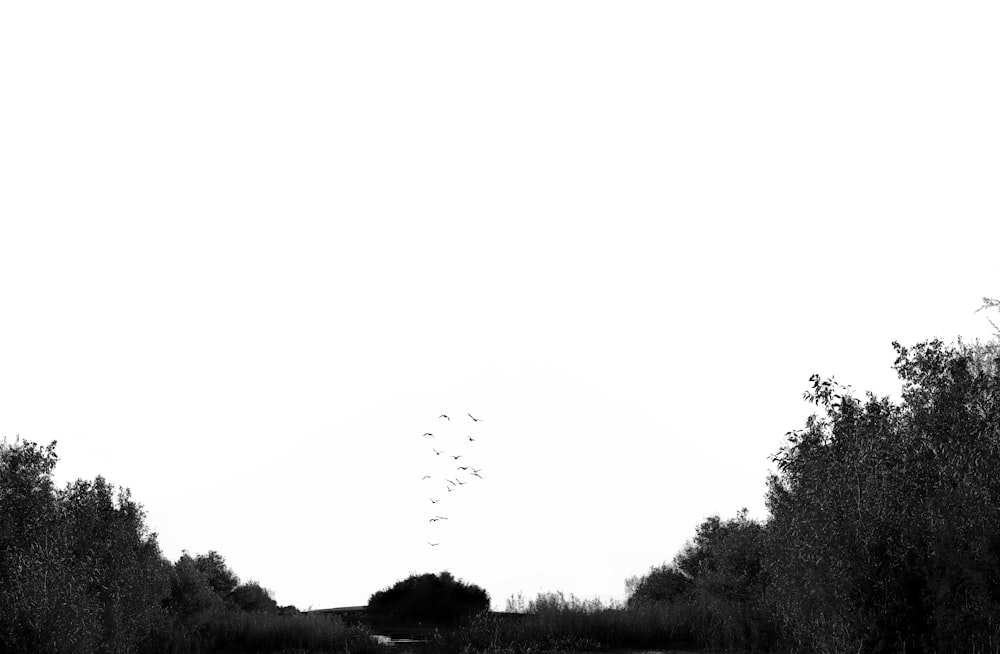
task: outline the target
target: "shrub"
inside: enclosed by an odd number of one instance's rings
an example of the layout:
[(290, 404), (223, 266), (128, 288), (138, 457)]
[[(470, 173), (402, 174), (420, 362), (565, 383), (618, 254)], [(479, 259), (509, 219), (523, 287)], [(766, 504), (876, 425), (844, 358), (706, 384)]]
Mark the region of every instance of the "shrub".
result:
[(626, 608), (614, 605), (606, 606), (598, 600), (584, 600), (571, 595), (567, 598), (561, 593), (541, 593), (527, 604), (513, 600), (509, 603), (534, 612), (515, 615), (480, 614), (458, 629), (441, 633), (431, 645), (435, 652), (485, 652), (598, 651), (607, 651), (612, 648), (661, 648), (672, 644), (670, 617), (662, 607), (649, 605), (635, 608)]
[(312, 615), (282, 616), (259, 612), (253, 613), (231, 610), (216, 614), (203, 628), (204, 641), (209, 649), (232, 651), (265, 653), (286, 651), (331, 652), (373, 653), (383, 651), (373, 640), (369, 631), (363, 627), (347, 626), (338, 618)]
[(626, 581), (626, 585), (630, 592), (627, 602), (629, 607), (634, 607), (661, 602), (675, 602), (686, 592), (690, 590), (693, 584), (691, 578), (686, 575), (673, 565), (664, 565), (658, 567), (654, 567), (645, 575), (641, 577), (633, 577)]
[(441, 623), (455, 623), (472, 614), (488, 610), (490, 603), (489, 595), (484, 589), (455, 579), (448, 571), (436, 575), (432, 574), (414, 575), (374, 594), (370, 597), (367, 607), (368, 612), (377, 619), (397, 622), (422, 621)]
[(240, 610), (252, 613), (264, 613), (275, 614), (279, 613), (279, 608), (270, 591), (264, 588), (254, 581), (244, 584), (240, 584), (231, 592), (229, 597), (231, 604)]

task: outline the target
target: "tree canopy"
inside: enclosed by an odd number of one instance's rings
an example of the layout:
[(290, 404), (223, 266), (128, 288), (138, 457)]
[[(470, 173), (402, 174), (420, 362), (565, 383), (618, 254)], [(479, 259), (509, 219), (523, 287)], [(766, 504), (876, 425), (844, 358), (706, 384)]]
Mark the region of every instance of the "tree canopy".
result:
[[(777, 468), (765, 485), (769, 518), (758, 524), (742, 512), (732, 521), (713, 516), (697, 527), (696, 535), (670, 563), (628, 580), (629, 606), (663, 603), (672, 605), (674, 615), (690, 615), (689, 628), (693, 639), (706, 647), (768, 650), (777, 646), (797, 651), (885, 653), (896, 652), (991, 651), (1000, 640), (1000, 437), (1000, 339), (965, 344), (961, 339), (949, 346), (937, 339), (906, 347), (893, 342), (896, 358), (893, 366), (903, 384), (899, 401), (869, 393), (857, 398), (849, 387), (814, 374), (803, 397), (818, 408), (801, 429), (791, 431), (773, 460)], [(1000, 303), (990, 300), (983, 306), (1000, 308)]]
[(449, 572), (445, 571), (436, 575), (429, 573), (411, 576), (373, 594), (368, 601), (367, 609), (373, 616), (396, 621), (422, 621), (450, 623), (472, 614), (488, 610), (490, 605), (490, 596), (481, 587), (455, 579)]
[[(145, 526), (145, 513), (126, 489), (117, 489), (100, 476), (91, 481), (79, 479), (59, 490), (51, 478), (58, 459), (54, 442), (47, 446), (20, 440), (0, 440), (0, 652), (62, 653), (147, 652), (180, 643), (189, 648), (218, 637), (210, 635), (212, 622), (223, 623), (235, 614), (256, 613), (278, 614), (278, 608), (269, 591), (253, 581), (243, 584), (215, 550), (193, 557), (186, 552), (173, 564), (161, 555), (155, 534)], [(293, 607), (286, 607), (285, 613), (296, 613)]]
[(806, 397), (823, 410), (824, 416), (810, 418), (805, 429), (789, 433), (787, 443), (775, 457), (779, 470), (768, 482), (770, 564), (775, 604), (795, 642), (816, 649), (840, 648), (890, 651), (905, 646), (907, 651), (968, 650), (975, 635), (990, 633), (1000, 609), (1000, 382), (997, 372), (1000, 359), (996, 344), (947, 346), (938, 339), (909, 348), (893, 343), (897, 356), (894, 366), (904, 384), (901, 404), (868, 393), (865, 400), (855, 399), (835, 383), (814, 378)]

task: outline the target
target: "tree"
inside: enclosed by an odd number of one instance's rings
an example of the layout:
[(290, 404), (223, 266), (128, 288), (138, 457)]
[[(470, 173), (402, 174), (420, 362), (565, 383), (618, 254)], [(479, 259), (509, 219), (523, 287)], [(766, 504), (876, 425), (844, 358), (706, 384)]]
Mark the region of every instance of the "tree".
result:
[(445, 623), (452, 623), (472, 614), (488, 610), (490, 603), (489, 595), (484, 589), (455, 579), (449, 572), (445, 571), (437, 575), (431, 574), (413, 575), (389, 587), (375, 593), (369, 599), (367, 609), (374, 617), (395, 621), (427, 621)]
[(788, 443), (775, 457), (779, 472), (769, 479), (768, 504), (772, 516), (767, 529), (771, 579), (770, 598), (797, 646), (815, 651), (960, 651), (985, 646), (1000, 609), (994, 583), (1000, 572), (995, 551), (1000, 539), (1000, 439), (997, 406), (1000, 390), (995, 344), (946, 346), (936, 339), (907, 349), (894, 342), (898, 357), (894, 366), (904, 384), (901, 404), (869, 394), (864, 402), (853, 397), (835, 382), (813, 377), (813, 388), (804, 395), (824, 412), (809, 419), (804, 430), (789, 433)]
[[(87, 597), (84, 580), (80, 579), (65, 546), (67, 533), (60, 519), (60, 509), (51, 475), (58, 459), (55, 450), (56, 442), (44, 447), (31, 442), (18, 440), (13, 443), (0, 440), (0, 651), (89, 652), (96, 647), (98, 636), (93, 615), (98, 610), (92, 598)], [(74, 607), (69, 612), (63, 607)]]
[(68, 485), (58, 496), (67, 553), (85, 587), (87, 595), (95, 599), (99, 607), (101, 642), (108, 652), (135, 651), (165, 619), (162, 604), (169, 592), (169, 572), (158, 547), (155, 534), (149, 532), (144, 523), (144, 511), (132, 499), (128, 489), (116, 489), (99, 476), (93, 481), (78, 480)]
[(661, 566), (651, 568), (649, 572), (640, 577), (632, 577), (625, 581), (629, 595), (627, 603), (630, 608), (646, 604), (661, 602), (671, 603), (676, 601), (693, 586), (693, 580), (672, 564), (666, 564)]
[(213, 590), (218, 594), (221, 599), (226, 599), (240, 583), (237, 575), (227, 567), (224, 557), (215, 550), (211, 550), (206, 554), (197, 556), (194, 560), (195, 567), (202, 573)]
[(0, 442), (0, 651), (67, 652), (133, 652), (143, 647), (154, 629), (163, 621), (162, 601), (168, 591), (168, 575), (154, 535), (145, 528), (142, 508), (131, 500), (128, 490), (116, 489), (100, 477), (91, 482), (78, 480), (56, 491), (51, 478), (56, 461), (55, 442), (44, 448), (33, 443), (19, 441), (12, 444)]
[(231, 593), (229, 597), (231, 604), (240, 610), (253, 613), (257, 612), (273, 614), (279, 613), (279, 608), (270, 591), (264, 588), (257, 581), (251, 581), (238, 585)]
[(763, 525), (747, 518), (747, 511), (744, 507), (732, 520), (723, 521), (717, 516), (711, 516), (697, 528), (695, 538), (675, 557), (672, 568), (681, 576), (712, 592), (734, 599), (747, 599), (759, 595), (765, 582), (763, 565)]
[(168, 605), (172, 613), (187, 631), (193, 633), (210, 619), (212, 615), (222, 609), (222, 600), (212, 587), (202, 571), (197, 568), (196, 561), (185, 551), (174, 565), (171, 581), (171, 591)]

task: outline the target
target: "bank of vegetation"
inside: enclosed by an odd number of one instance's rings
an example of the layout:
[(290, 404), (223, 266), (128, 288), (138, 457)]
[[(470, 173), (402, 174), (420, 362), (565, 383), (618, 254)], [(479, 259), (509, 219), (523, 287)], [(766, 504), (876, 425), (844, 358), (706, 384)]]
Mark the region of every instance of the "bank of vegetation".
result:
[(900, 403), (868, 394), (861, 399), (834, 381), (814, 376), (804, 397), (819, 409), (801, 429), (786, 433), (786, 441), (774, 457), (776, 471), (766, 482), (767, 520), (750, 520), (744, 510), (729, 519), (712, 516), (699, 525), (692, 539), (672, 560), (626, 582), (631, 594), (626, 605), (610, 607), (544, 595), (526, 607), (526, 621), (476, 628), (486, 642), (557, 645), (568, 642), (591, 649), (683, 645), (719, 651), (892, 654), (899, 653), (1000, 653), (1000, 342), (946, 345), (937, 340), (908, 347), (894, 344), (897, 356), (894, 366), (904, 385)]
[(126, 490), (116, 489), (100, 476), (92, 481), (78, 480), (62, 488), (55, 488), (51, 475), (58, 459), (54, 444), (44, 447), (28, 441), (0, 442), (0, 654), (86, 654), (250, 652), (360, 652), (377, 650), (364, 627), (346, 626), (339, 620), (301, 614), (293, 607), (279, 607), (266, 589), (254, 581), (241, 582), (216, 551), (194, 556), (185, 553), (172, 563), (160, 553), (155, 534), (147, 530), (142, 510)]
[[(803, 397), (818, 409), (802, 429), (792, 431), (773, 458), (777, 471), (766, 480), (767, 520), (751, 520), (743, 510), (731, 518), (708, 517), (673, 560), (626, 581), (630, 592), (626, 604), (607, 606), (550, 592), (528, 602), (512, 598), (508, 607), (519, 619), (489, 614), (486, 592), (444, 574), (417, 576), (371, 596), (370, 619), (427, 622), (442, 626), (425, 647), (434, 653), (525, 652), (690, 646), (719, 651), (857, 653), (1000, 652), (1000, 341), (946, 344), (936, 340), (906, 348), (897, 343), (894, 367), (903, 382), (902, 400), (856, 395), (834, 381), (814, 376)], [(131, 495), (99, 478), (56, 488), (51, 477), (57, 458), (54, 445), (0, 441), (0, 653), (362, 652), (379, 650), (366, 628), (277, 606), (269, 592), (254, 581), (240, 582), (217, 552), (166, 560)]]

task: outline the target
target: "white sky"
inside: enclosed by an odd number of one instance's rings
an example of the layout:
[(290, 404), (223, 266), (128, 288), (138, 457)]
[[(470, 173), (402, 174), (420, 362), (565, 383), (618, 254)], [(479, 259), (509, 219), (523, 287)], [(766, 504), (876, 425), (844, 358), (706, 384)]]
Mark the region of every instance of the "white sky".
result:
[[(4, 3), (0, 19), (0, 436), (59, 442), (59, 481), (99, 475), (133, 490), (168, 557), (216, 548), (243, 579), (255, 579), (298, 608), (351, 605), (411, 573), (450, 571), (487, 589), (499, 608), (512, 593), (546, 590), (622, 599), (625, 578), (671, 558), (706, 516), (747, 508), (761, 518), (769, 458), (811, 411), (801, 398), (812, 372), (882, 394), (898, 393), (890, 342), (990, 335), (980, 298), (999, 295), (1000, 10), (994, 3), (608, 2), (241, 2)], [(424, 431), (437, 433), (434, 443), (484, 471), (455, 494), (420, 476), (442, 472)]]

